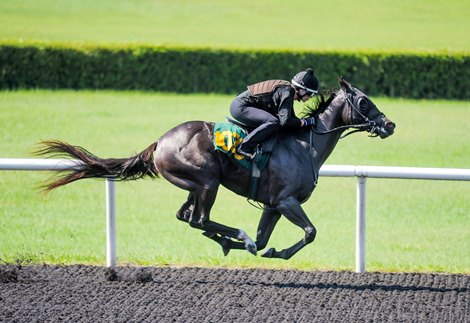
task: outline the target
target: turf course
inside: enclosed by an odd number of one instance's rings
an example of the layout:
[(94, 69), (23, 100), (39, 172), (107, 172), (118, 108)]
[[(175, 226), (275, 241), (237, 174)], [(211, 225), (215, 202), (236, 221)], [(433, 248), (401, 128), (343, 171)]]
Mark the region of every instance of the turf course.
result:
[[(319, 186), (304, 207), (318, 230), (317, 240), (287, 262), (254, 257), (246, 252), (233, 252), (225, 258), (217, 244), (201, 236), (200, 232), (177, 220), (174, 215), (187, 194), (163, 180), (145, 180), (117, 184), (118, 236), (118, 263), (214, 266), (352, 270), (354, 266), (355, 210), (355, 179), (334, 178), (320, 178)], [(61, 139), (84, 147), (102, 157), (125, 157), (141, 150), (176, 124), (189, 120), (221, 121), (228, 112), (231, 96), (213, 95), (184, 95), (129, 92), (18, 91), (0, 93), (0, 157), (21, 158), (31, 157), (29, 150), (37, 141), (45, 139)], [(401, 271), (440, 271), (456, 273), (470, 273), (470, 260), (467, 253), (470, 248), (470, 186), (468, 182), (446, 182), (369, 179), (367, 209), (367, 270)], [(103, 181), (88, 180), (71, 184), (47, 196), (41, 195), (34, 187), (49, 174), (37, 172), (0, 172), (0, 260), (9, 262), (105, 264), (105, 210)], [(467, 168), (470, 163), (469, 129), (464, 121), (470, 118), (469, 102), (394, 100), (374, 97), (378, 107), (398, 125), (395, 135), (386, 140), (370, 139), (364, 134), (357, 134), (341, 141), (327, 164), (349, 164)], [(249, 235), (255, 236), (260, 211), (248, 205), (242, 198), (222, 188), (212, 212), (213, 219), (246, 230)], [(268, 246), (279, 248), (288, 246), (302, 237), (302, 231), (282, 218)]]
[(240, 0), (236, 2), (225, 0), (218, 1), (210, 0), (187, 1), (183, 0), (144, 0), (136, 2), (127, 0), (83, 0), (79, 1), (63, 0), (1, 0), (0, 5), (0, 39), (31, 40), (61, 42), (83, 42), (99, 44), (124, 43), (242, 48), (288, 49), (395, 50), (435, 50), (470, 51), (470, 46), (468, 14), (470, 10), (470, 2), (459, 0), (357, 0), (352, 3), (343, 0), (315, 1), (291, 0), (256, 1)]
[[(386, 1), (358, 0), (353, 3), (338, 0), (326, 1), (236, 1), (141, 1), (117, 0), (113, 1), (1, 0), (0, 5), (0, 40), (110, 44), (144, 44), (234, 48), (301, 49), (428, 51), (444, 50), (469, 52), (470, 2), (433, 0)], [(174, 214), (187, 194), (160, 179), (117, 184), (118, 234), (118, 258), (119, 263), (213, 266), (350, 270), (354, 268), (355, 210), (355, 179), (321, 178), (316, 191), (304, 207), (318, 230), (317, 240), (288, 262), (254, 257), (245, 252), (234, 252), (224, 258), (218, 246), (175, 218)], [(0, 157), (30, 158), (28, 151), (40, 139), (61, 139), (83, 146), (102, 157), (123, 157), (139, 151), (176, 124), (194, 119), (220, 121), (227, 113), (232, 96), (161, 94), (122, 92), (20, 91), (0, 93)], [(470, 216), (470, 183), (369, 179), (367, 186), (367, 269), (393, 271), (442, 271), (456, 273), (470, 273)], [(35, 187), (48, 174), (35, 172), (0, 172), (0, 261), (28, 263), (76, 263), (105, 264), (105, 213), (103, 181), (88, 180), (72, 184), (47, 196), (40, 195)], [(329, 160), (328, 164), (350, 164), (465, 168), (470, 166), (469, 120), (470, 104), (465, 102), (392, 100), (377, 97), (374, 102), (398, 125), (396, 134), (387, 140), (371, 140), (364, 134), (355, 135), (341, 142)], [(245, 230), (254, 237), (260, 212), (247, 204), (244, 199), (222, 188), (212, 212), (213, 219)], [(301, 238), (303, 232), (281, 219), (269, 247), (284, 248)]]

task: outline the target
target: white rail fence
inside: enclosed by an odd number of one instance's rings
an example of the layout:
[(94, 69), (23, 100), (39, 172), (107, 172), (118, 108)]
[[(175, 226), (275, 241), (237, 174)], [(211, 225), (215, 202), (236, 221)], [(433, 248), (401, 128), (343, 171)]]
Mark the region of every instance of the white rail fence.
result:
[[(367, 178), (421, 179), (424, 180), (441, 180), (470, 181), (470, 169), (433, 168), (370, 166), (334, 165), (324, 165), (320, 170), (320, 176), (337, 177), (357, 177), (356, 212), (356, 272), (361, 273), (366, 271), (365, 265), (366, 253), (366, 188)], [(77, 161), (62, 159), (22, 159), (0, 158), (0, 170), (16, 170), (27, 171), (50, 170), (64, 170), (76, 167), (78, 163)], [(116, 266), (116, 205), (115, 182), (106, 179), (106, 213), (107, 267)]]

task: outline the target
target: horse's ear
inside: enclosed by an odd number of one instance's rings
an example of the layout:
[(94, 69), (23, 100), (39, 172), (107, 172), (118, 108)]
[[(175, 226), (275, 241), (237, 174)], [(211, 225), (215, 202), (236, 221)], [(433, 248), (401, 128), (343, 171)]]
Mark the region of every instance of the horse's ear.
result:
[(351, 84), (348, 82), (341, 76), (339, 79), (339, 83), (342, 89), (343, 89), (348, 93), (349, 93), (353, 92)]

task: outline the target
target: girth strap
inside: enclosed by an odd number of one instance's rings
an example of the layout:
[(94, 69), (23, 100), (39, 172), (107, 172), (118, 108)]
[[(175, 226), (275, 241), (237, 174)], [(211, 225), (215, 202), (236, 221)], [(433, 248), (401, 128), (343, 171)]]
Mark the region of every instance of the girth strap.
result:
[(254, 158), (252, 161), (252, 172), (249, 191), (248, 195), (248, 199), (256, 200), (260, 180), (261, 172), (267, 165), (267, 162), (270, 156), (274, 149), (275, 145), (277, 141), (277, 135), (269, 139), (261, 144), (257, 146), (257, 150)]
[(260, 178), (261, 173), (257, 165), (257, 162), (253, 161), (252, 174), (250, 183), (250, 187), (248, 195), (249, 200), (250, 199), (255, 200), (257, 195)]

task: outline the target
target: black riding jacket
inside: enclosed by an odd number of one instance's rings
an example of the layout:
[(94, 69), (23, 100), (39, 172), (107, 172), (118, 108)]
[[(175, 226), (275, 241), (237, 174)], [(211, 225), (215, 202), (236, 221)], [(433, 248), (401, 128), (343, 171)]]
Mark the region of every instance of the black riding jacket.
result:
[(243, 107), (252, 107), (264, 110), (279, 118), (280, 124), (283, 127), (301, 127), (301, 121), (295, 116), (294, 107), (294, 99), (295, 89), (288, 85), (277, 86), (272, 92), (263, 93), (255, 95), (250, 90), (250, 88), (246, 91), (240, 94), (236, 98)]

